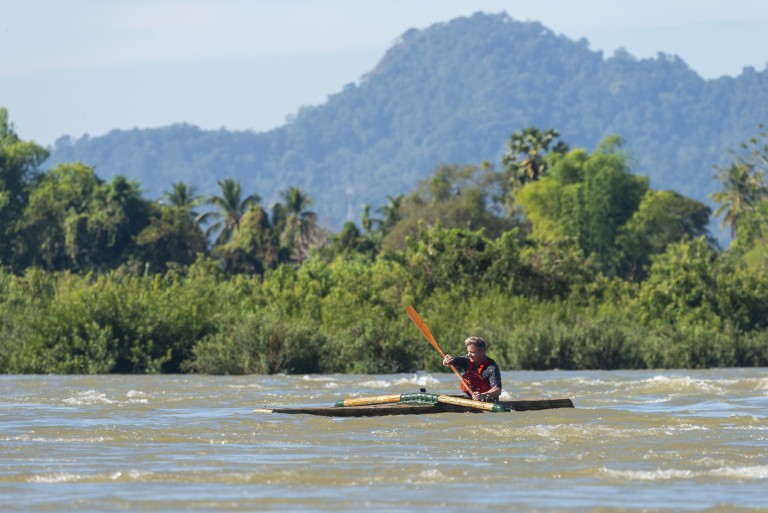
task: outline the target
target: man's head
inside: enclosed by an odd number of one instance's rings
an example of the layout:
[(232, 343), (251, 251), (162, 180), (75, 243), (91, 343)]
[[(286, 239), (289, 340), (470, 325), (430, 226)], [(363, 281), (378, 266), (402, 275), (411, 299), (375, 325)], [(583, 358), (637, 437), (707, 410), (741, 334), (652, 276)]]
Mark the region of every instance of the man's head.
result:
[(486, 357), (486, 343), (483, 338), (476, 336), (471, 336), (464, 341), (469, 358), (474, 362), (482, 363)]

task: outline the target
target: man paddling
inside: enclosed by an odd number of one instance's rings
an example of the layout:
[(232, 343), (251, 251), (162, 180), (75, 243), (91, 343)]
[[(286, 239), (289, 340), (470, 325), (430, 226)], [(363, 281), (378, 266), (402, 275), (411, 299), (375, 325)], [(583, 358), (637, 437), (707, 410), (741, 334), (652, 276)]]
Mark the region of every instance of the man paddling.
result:
[(500, 369), (495, 361), (486, 356), (486, 343), (484, 339), (475, 335), (464, 340), (468, 355), (454, 358), (450, 354), (446, 354), (443, 361), (445, 367), (452, 365), (466, 370), (462, 377), (469, 385), (472, 390), (471, 395), (463, 382), (461, 387), (465, 394), (475, 400), (486, 401), (496, 401), (501, 393), (502, 387)]

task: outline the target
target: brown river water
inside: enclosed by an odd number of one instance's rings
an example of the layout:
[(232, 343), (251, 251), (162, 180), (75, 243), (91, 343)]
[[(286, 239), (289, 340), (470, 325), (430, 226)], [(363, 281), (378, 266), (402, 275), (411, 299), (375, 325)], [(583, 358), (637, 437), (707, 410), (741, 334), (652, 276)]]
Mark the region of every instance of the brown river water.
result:
[(701, 371), (553, 372), (503, 372), (505, 398), (571, 397), (577, 408), (513, 413), (451, 413), (363, 418), (341, 418), (255, 413), (256, 408), (292, 405), (330, 406), (341, 398), (417, 392), (422, 387), (433, 393), (456, 393), (453, 374), (343, 375), (218, 377), (201, 376), (0, 376), (0, 512), (105, 511), (174, 512), (179, 511), (434, 512), (503, 511), (768, 511), (768, 369), (718, 369)]

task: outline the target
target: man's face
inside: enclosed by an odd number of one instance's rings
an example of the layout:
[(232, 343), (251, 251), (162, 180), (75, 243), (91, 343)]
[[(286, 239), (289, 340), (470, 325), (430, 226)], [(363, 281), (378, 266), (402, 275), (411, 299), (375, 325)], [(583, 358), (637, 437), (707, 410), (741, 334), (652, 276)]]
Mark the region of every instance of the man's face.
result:
[(482, 362), (485, 358), (485, 349), (479, 348), (475, 344), (471, 344), (467, 346), (468, 356), (470, 360), (474, 362), (477, 361)]

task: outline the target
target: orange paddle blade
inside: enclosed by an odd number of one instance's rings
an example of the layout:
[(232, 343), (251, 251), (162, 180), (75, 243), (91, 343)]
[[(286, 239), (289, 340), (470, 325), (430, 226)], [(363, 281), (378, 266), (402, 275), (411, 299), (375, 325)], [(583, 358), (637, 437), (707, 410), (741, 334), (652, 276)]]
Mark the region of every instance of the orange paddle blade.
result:
[(419, 329), (427, 340), (441, 355), (441, 356), (445, 357), (445, 354), (438, 343), (435, 338), (426, 324), (420, 316), (415, 310), (412, 306), (408, 306), (406, 310), (408, 315), (414, 323)]
[[(443, 358), (445, 358), (445, 353), (440, 346), (424, 321), (412, 306), (408, 306), (406, 312), (414, 323), (419, 329), (430, 344), (440, 353)], [(473, 391), (469, 384), (459, 373), (452, 363), (450, 367), (461, 383), (462, 383), (471, 394)]]

